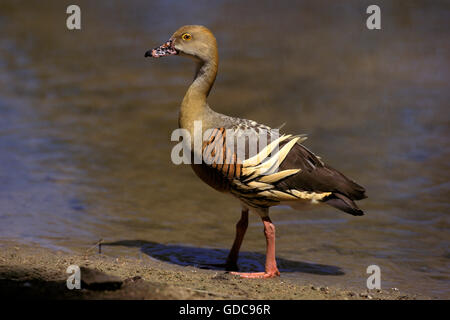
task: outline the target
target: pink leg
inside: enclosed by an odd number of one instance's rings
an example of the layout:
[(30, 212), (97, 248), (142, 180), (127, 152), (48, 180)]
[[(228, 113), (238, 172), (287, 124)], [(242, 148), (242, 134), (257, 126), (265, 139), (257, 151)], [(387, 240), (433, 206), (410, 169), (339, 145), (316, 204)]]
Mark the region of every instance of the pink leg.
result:
[(241, 218), (236, 225), (236, 234), (234, 242), (227, 259), (226, 264), (226, 270), (229, 271), (234, 270), (238, 270), (237, 263), (240, 248), (246, 232), (248, 225), (248, 209), (243, 209), (241, 213)]
[(266, 251), (266, 255), (265, 272), (250, 273), (246, 273), (232, 272), (232, 274), (238, 275), (245, 278), (270, 278), (275, 277), (281, 275), (277, 267), (275, 256), (275, 227), (268, 216), (262, 218), (264, 225), (264, 232), (266, 239), (267, 250)]

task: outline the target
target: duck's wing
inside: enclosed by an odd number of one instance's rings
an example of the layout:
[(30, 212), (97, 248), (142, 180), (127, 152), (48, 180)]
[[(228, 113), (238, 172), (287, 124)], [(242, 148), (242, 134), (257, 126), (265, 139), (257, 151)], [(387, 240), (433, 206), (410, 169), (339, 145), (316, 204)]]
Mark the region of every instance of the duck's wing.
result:
[(280, 165), (280, 170), (287, 170), (291, 168), (301, 168), (301, 171), (297, 174), (277, 182), (275, 188), (282, 190), (301, 190), (309, 192), (321, 193), (330, 193), (320, 200), (345, 212), (355, 215), (362, 215), (363, 211), (358, 208), (354, 201), (366, 198), (365, 192), (364, 188), (335, 169), (325, 164), (316, 156), (304, 146), (300, 144), (296, 144), (290, 151), (284, 162)]
[(307, 138), (303, 136), (279, 135), (277, 130), (273, 130), (268, 127), (249, 120), (241, 120), (230, 125), (210, 130), (208, 138), (203, 145), (203, 164), (194, 166), (194, 171), (206, 182), (217, 189), (224, 191), (229, 191), (251, 207), (268, 207), (289, 200), (309, 200), (313, 202), (323, 201), (349, 213), (346, 206), (354, 207), (351, 214), (360, 214), (352, 204), (352, 199), (361, 198), (365, 190), (335, 170), (324, 165), (322, 161), (300, 143)]

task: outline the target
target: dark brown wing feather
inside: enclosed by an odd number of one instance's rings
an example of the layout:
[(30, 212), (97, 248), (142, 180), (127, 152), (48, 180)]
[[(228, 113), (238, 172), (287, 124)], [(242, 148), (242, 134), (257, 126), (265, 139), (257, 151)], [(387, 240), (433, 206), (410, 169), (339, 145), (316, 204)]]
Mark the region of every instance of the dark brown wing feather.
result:
[(283, 190), (293, 189), (317, 192), (332, 192), (332, 195), (324, 199), (324, 202), (348, 213), (356, 215), (362, 215), (363, 213), (354, 202), (354, 200), (360, 200), (366, 198), (365, 189), (333, 168), (325, 164), (317, 157), (305, 147), (297, 143), (280, 166), (281, 170), (297, 168), (303, 169), (300, 172), (281, 181), (277, 184), (277, 188)]
[(302, 169), (299, 173), (279, 182), (277, 186), (281, 189), (294, 189), (318, 192), (334, 192), (343, 194), (353, 200), (360, 200), (366, 197), (364, 188), (346, 177), (341, 173), (331, 167), (326, 165), (312, 153), (302, 145), (296, 144), (291, 150), (279, 168), (282, 170), (291, 169)]

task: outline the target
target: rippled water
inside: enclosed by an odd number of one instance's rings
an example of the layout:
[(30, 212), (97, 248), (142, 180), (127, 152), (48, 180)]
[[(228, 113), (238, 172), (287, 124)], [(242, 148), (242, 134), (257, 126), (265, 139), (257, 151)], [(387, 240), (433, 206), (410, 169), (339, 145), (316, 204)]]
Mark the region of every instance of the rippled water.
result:
[[(275, 127), (285, 122), (284, 132), (309, 134), (306, 145), (327, 162), (366, 187), (370, 198), (360, 203), (366, 216), (352, 217), (326, 206), (300, 212), (284, 207), (273, 208), (270, 215), (277, 226), (277, 255), (283, 276), (301, 281), (365, 288), (366, 267), (375, 263), (381, 267), (383, 288), (397, 287), (405, 291), (449, 299), (449, 100), (449, 37), (450, 5), (444, 1), (378, 1), (382, 11), (382, 31), (369, 31), (365, 27), (367, 1), (306, 1), (296, 3), (233, 2), (117, 1), (77, 1), (82, 10), (82, 31), (68, 31), (65, 27), (65, 3), (58, 1), (7, 1), (0, 2), (0, 237), (71, 250), (87, 248), (101, 238), (109, 243), (105, 249), (112, 254), (129, 254), (135, 247), (152, 257), (177, 264), (213, 268), (223, 262), (234, 237), (234, 226), (240, 215), (239, 204), (230, 197), (217, 193), (198, 180), (187, 166), (175, 166), (170, 160), (170, 134), (177, 125), (178, 106), (191, 79), (194, 67), (190, 61), (175, 56), (152, 61), (143, 57), (145, 51), (165, 41), (180, 25), (196, 23), (210, 26), (218, 39), (221, 62), (218, 78), (209, 102), (216, 111), (255, 120)], [(243, 270), (263, 269), (265, 243), (259, 218), (252, 215), (240, 262)]]

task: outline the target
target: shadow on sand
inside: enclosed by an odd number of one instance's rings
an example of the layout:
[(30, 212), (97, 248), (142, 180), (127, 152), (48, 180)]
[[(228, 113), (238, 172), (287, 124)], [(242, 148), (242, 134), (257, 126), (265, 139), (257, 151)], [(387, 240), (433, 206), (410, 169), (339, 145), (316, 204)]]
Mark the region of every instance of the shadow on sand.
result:
[[(141, 252), (151, 257), (162, 261), (184, 266), (194, 266), (202, 269), (221, 270), (225, 269), (224, 263), (230, 250), (224, 249), (202, 248), (182, 245), (168, 244), (167, 245), (143, 240), (121, 240), (114, 242), (104, 243), (101, 245), (110, 246), (118, 246), (135, 247), (140, 248)], [(278, 257), (277, 262), (280, 272), (297, 272), (324, 275), (330, 275), (337, 276), (346, 274), (339, 267), (335, 266), (303, 262), (290, 260)], [(259, 253), (240, 251), (238, 264), (239, 270), (244, 272), (253, 271), (264, 271), (265, 255)]]

